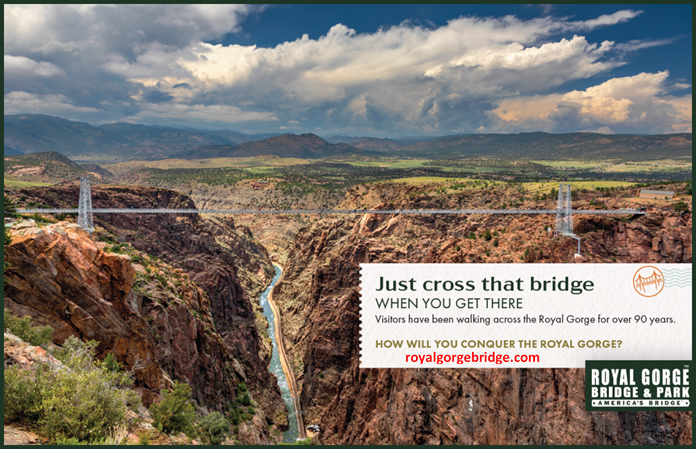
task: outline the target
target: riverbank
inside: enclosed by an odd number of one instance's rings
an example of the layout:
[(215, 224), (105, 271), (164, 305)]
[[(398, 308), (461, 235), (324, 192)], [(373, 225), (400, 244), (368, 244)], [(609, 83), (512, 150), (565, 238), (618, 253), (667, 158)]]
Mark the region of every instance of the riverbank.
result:
[[(289, 389), (293, 399), (298, 427), (298, 439), (304, 439), (307, 437), (302, 417), (301, 408), (299, 397), (299, 391), (293, 371), (290, 366), (284, 346), (280, 315), (280, 312), (271, 298), (273, 293), (271, 289), (267, 297), (268, 302), (272, 309), (274, 317), (275, 336), (278, 347), (280, 362), (288, 384)], [(274, 265), (278, 267), (283, 273), (283, 266), (274, 261)]]

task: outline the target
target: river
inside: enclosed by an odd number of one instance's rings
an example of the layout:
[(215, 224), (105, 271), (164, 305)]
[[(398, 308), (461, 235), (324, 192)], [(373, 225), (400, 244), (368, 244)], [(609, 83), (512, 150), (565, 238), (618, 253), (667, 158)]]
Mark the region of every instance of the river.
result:
[(285, 374), (281, 365), (274, 321), (274, 314), (268, 300), (268, 296), (279, 279), (283, 271), (278, 266), (274, 265), (275, 270), (275, 274), (268, 288), (262, 294), (260, 298), (260, 303), (263, 309), (263, 313), (269, 324), (268, 332), (272, 340), (272, 356), (269, 367), (270, 372), (274, 373), (278, 379), (278, 384), (281, 391), (282, 398), (286, 405), (288, 412), (289, 429), (283, 433), (283, 443), (294, 443), (298, 435), (298, 431), (295, 407)]

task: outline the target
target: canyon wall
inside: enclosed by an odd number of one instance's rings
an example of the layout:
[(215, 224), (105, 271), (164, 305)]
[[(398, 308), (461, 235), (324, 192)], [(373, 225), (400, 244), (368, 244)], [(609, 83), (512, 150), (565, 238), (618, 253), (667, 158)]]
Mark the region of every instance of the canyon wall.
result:
[[(96, 233), (90, 236), (75, 225), (64, 223), (46, 229), (32, 228), (23, 231), (27, 236), (17, 235), (6, 255), (12, 266), (8, 275), (10, 284), (5, 291), (5, 304), (19, 315), (31, 315), (36, 322), (53, 326), (57, 344), (72, 335), (100, 341), (99, 351), (111, 351), (129, 368), (134, 370), (146, 402), (155, 400), (160, 389), (177, 379), (190, 383), (200, 404), (222, 412), (236, 397), (238, 383), (246, 382), (260, 412), (254, 419), (257, 431), (251, 431), (247, 443), (270, 442), (269, 427), (284, 431), (287, 413), (275, 377), (267, 370), (267, 360), (270, 356), (270, 342), (257, 298), (273, 276), (274, 270), (265, 249), (257, 243), (247, 228), (237, 228), (232, 219), (211, 217), (163, 215), (95, 215)], [(131, 207), (194, 208), (194, 203), (185, 196), (168, 190), (136, 187), (95, 187), (93, 191), (93, 208)], [(72, 186), (21, 190), (18, 194), (45, 205), (56, 207), (77, 204), (77, 190)], [(117, 242), (128, 242), (138, 253), (148, 257), (157, 272), (150, 274), (126, 255), (110, 254), (99, 249), (106, 244), (99, 241), (104, 236)]]
[[(691, 263), (691, 214), (652, 208), (647, 216), (626, 218), (576, 216), (576, 232), (583, 238), (583, 258), (575, 258), (576, 240), (555, 236), (543, 228), (553, 226), (554, 216), (479, 215), (475, 216), (400, 216), (368, 215), (356, 218), (325, 220), (299, 231), (282, 277), (272, 295), (281, 310), (286, 348), (301, 386), (301, 400), (306, 424), (320, 424), (322, 431), (318, 438), (328, 444), (691, 444), (691, 412), (584, 412), (584, 369), (359, 369), (359, 263), (492, 263), (509, 262), (562, 263), (647, 262)], [(491, 202), (491, 193), (469, 192), (438, 194), (434, 188), (386, 184), (351, 191), (342, 207), (364, 204), (378, 208), (480, 208)], [(574, 197), (574, 207), (587, 208), (595, 193)], [(610, 198), (610, 207), (626, 207), (625, 199)], [(496, 201), (504, 200), (511, 193), (502, 191)], [(483, 237), (490, 230), (491, 239)]]

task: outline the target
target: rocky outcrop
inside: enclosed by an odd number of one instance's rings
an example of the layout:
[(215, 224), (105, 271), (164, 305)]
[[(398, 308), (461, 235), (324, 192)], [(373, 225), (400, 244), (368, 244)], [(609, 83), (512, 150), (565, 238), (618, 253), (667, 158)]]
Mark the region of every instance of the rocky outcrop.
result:
[(4, 425), (4, 445), (40, 445), (47, 444), (47, 441), (28, 429), (22, 429), (15, 425)]
[[(274, 270), (265, 249), (257, 243), (248, 229), (236, 227), (232, 219), (220, 217), (115, 214), (94, 217), (96, 225), (117, 240), (130, 243), (136, 250), (151, 255), (180, 270), (205, 293), (207, 311), (212, 319), (207, 324), (193, 318), (191, 312), (175, 307), (157, 305), (155, 301), (143, 301), (143, 310), (151, 319), (152, 338), (160, 338), (154, 345), (161, 349), (159, 355), (162, 366), (174, 378), (190, 380), (195, 392), (205, 398), (204, 403), (215, 409), (223, 409), (222, 399), (233, 401), (236, 382), (245, 381), (265, 418), (261, 442), (268, 441), (268, 426), (274, 426), (274, 417), (286, 414), (275, 377), (268, 372), (266, 360), (270, 345), (268, 339), (264, 338), (265, 322), (257, 304), (252, 304), (273, 276)], [(93, 207), (131, 207), (192, 208), (196, 207), (187, 196), (168, 190), (137, 187), (94, 187), (93, 192)], [(24, 189), (17, 193), (41, 204), (52, 206), (77, 205), (77, 191), (73, 186), (37, 189)], [(209, 329), (223, 338), (218, 344), (208, 337)], [(172, 337), (183, 342), (190, 340), (195, 347), (170, 343)], [(123, 288), (123, 279), (113, 280), (114, 289)], [(196, 358), (189, 360), (192, 351), (207, 363), (198, 363)], [(31, 290), (31, 285), (23, 285), (20, 290)], [(224, 383), (234, 384), (225, 388)]]
[[(320, 441), (329, 444), (691, 444), (691, 412), (615, 412), (593, 413), (584, 411), (584, 371), (575, 369), (359, 369), (359, 263), (380, 262), (402, 263), (551, 262), (691, 262), (691, 215), (655, 209), (647, 216), (628, 219), (579, 218), (576, 231), (583, 239), (585, 257), (575, 259), (576, 240), (554, 236), (543, 228), (553, 225), (553, 216), (518, 217), (505, 215), (461, 217), (368, 215), (361, 218), (319, 223), (299, 231), (282, 278), (272, 294), (281, 311), (286, 348), (299, 382), (305, 423), (321, 425)], [(344, 207), (372, 197), (372, 207), (435, 208), (454, 206), (481, 207), (491, 198), (478, 192), (440, 194), (434, 187), (376, 186), (347, 198)], [(594, 199), (593, 192), (584, 199), (579, 194), (580, 205)], [(509, 201), (502, 191), (495, 201)], [(627, 207), (620, 198), (617, 207)]]
[(135, 306), (137, 303), (132, 291), (136, 273), (128, 257), (105, 253), (99, 250), (86, 232), (75, 224), (63, 226), (51, 226), (41, 229), (35, 225), (12, 231), (12, 244), (6, 247), (5, 257), (12, 265), (6, 274), (5, 305), (17, 316), (31, 316), (36, 324), (51, 325), (55, 329), (54, 341), (60, 345), (72, 334), (82, 339), (99, 341), (98, 351), (103, 354), (111, 352), (132, 369), (139, 385), (156, 394), (168, 384), (157, 361), (154, 345), (146, 322)]

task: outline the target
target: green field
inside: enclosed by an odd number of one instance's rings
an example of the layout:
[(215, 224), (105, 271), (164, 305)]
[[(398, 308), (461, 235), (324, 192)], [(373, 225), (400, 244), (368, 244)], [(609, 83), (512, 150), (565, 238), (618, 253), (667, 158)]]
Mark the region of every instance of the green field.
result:
[(454, 179), (452, 178), (436, 177), (429, 176), (431, 177), (420, 177), (400, 178), (389, 181), (392, 182), (401, 183), (411, 185), (422, 185), (432, 183), (461, 182), (469, 181), (469, 179), (462, 178), (458, 178)]
[(669, 172), (676, 171), (691, 170), (692, 163), (690, 158), (682, 158), (678, 159), (671, 159), (635, 162), (631, 161), (607, 160), (602, 161), (584, 160), (544, 161), (531, 161), (551, 168), (559, 167), (565, 169), (588, 170), (599, 170), (607, 172), (621, 173), (642, 172)]
[(4, 187), (15, 187), (20, 188), (31, 187), (44, 186), (48, 186), (53, 185), (50, 183), (34, 181), (23, 181), (15, 179), (11, 177), (5, 176), (4, 179)]
[(343, 162), (358, 167), (378, 167), (395, 169), (408, 168), (414, 168), (423, 167), (430, 160), (424, 159), (400, 159), (396, 160), (392, 159), (383, 159), (385, 160), (371, 161), (344, 161), (338, 160), (335, 162)]
[(146, 168), (169, 169), (195, 169), (218, 168), (266, 168), (308, 164), (312, 164), (311, 160), (296, 158), (286, 158), (270, 156), (262, 156), (260, 157), (229, 158), (195, 159), (191, 160), (183, 159), (166, 159), (154, 161), (131, 161), (114, 164), (103, 164), (104, 168), (116, 174), (124, 173), (124, 172)]

